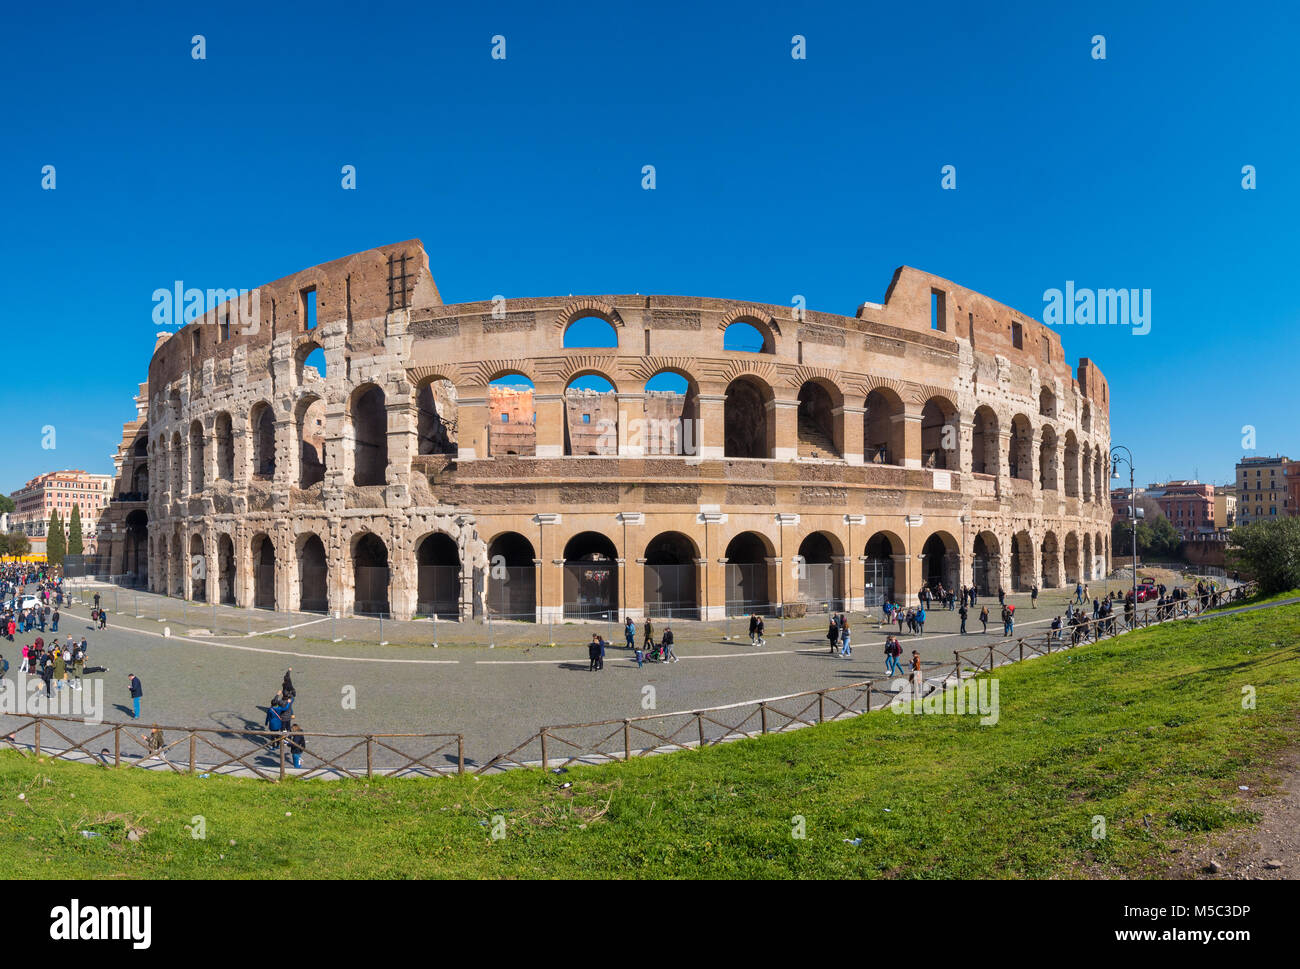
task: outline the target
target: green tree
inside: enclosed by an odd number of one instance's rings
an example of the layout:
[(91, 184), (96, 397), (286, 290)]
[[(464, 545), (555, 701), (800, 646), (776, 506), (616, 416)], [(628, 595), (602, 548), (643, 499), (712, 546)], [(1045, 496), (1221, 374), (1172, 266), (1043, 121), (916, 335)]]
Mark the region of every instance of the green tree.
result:
[(1232, 529), (1228, 554), (1230, 564), (1258, 580), (1261, 593), (1268, 595), (1300, 588), (1300, 518), (1286, 517), (1273, 520), (1264, 519)]
[(25, 534), (20, 531), (12, 531), (6, 537), (7, 554), (15, 556), (20, 556), (28, 554), (31, 548), (31, 543)]
[(15, 510), (15, 505), (12, 499), (6, 495), (0, 494), (0, 513), (11, 513)]
[(84, 551), (81, 519), (79, 512), (79, 506), (74, 504), (71, 514), (68, 533), (67, 554), (72, 555), (82, 555)]
[(62, 564), (67, 550), (67, 536), (61, 519), (58, 510), (54, 509), (51, 513), (47, 529), (46, 549), (47, 561), (52, 565), (58, 566)]

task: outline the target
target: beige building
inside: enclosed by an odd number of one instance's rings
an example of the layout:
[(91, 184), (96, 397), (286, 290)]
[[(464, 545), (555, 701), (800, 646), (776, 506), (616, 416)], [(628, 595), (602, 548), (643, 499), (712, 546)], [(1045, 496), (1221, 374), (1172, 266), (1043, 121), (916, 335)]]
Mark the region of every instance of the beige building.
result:
[(57, 509), (66, 531), (74, 507), (78, 508), (82, 526), (83, 547), (86, 554), (95, 554), (99, 519), (106, 509), (114, 475), (88, 473), (83, 470), (68, 470), (44, 473), (28, 481), (23, 488), (10, 494), (16, 508), (10, 517), (10, 529), (21, 531), (32, 539), (34, 553), (43, 553), (50, 516)]
[(1287, 470), (1292, 461), (1286, 456), (1243, 457), (1236, 467), (1237, 523), (1244, 525), (1254, 521), (1275, 519), (1289, 515), (1290, 500)]
[[(895, 272), (882, 303), (863, 302), (851, 317), (714, 298), (631, 295), (548, 297), (443, 305), (420, 242), (410, 240), (311, 268), (258, 289), (259, 320), (232, 324), (229, 303), (160, 342), (149, 365), (147, 421), (128, 426), (119, 452), (132, 454), (118, 481), (144, 474), (148, 502), (131, 510), (147, 541), (147, 583), (168, 594), (279, 609), (470, 617), (488, 612), (530, 621), (612, 614), (717, 617), (756, 610), (856, 608), (888, 598), (913, 602), (922, 584), (1025, 590), (1098, 577), (1109, 567), (1108, 386), (1092, 361), (1067, 362), (1057, 334), (1027, 316), (942, 278), (904, 267)], [(606, 346), (575, 346), (573, 336), (594, 320), (612, 335)], [(131, 544), (115, 540), (112, 572), (126, 572)], [(738, 326), (750, 351), (728, 348)], [(598, 377), (608, 391), (579, 390)], [(325, 367), (305, 364), (320, 349)]]
[(1235, 484), (1215, 489), (1214, 502), (1214, 524), (1216, 528), (1233, 527), (1237, 522), (1237, 498)]

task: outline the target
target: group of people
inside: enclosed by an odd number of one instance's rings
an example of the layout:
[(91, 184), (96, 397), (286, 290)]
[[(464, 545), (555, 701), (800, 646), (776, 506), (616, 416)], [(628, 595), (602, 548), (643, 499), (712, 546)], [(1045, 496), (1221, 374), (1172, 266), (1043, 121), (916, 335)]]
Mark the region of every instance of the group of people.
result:
[(827, 634), (827, 638), (830, 645), (830, 651), (833, 655), (838, 649), (840, 655), (846, 657), (852, 657), (851, 640), (851, 632), (850, 625), (845, 614), (831, 615)]
[[(39, 675), (44, 682), (46, 697), (52, 697), (55, 689), (61, 690), (66, 686), (73, 690), (81, 690), (83, 677), (87, 673), (108, 672), (107, 667), (86, 666), (88, 643), (84, 635), (78, 643), (73, 636), (61, 645), (57, 638), (47, 644), (39, 634), (31, 645), (25, 644), (21, 647), (21, 662), (19, 673)], [(8, 672), (9, 662), (0, 654), (0, 676)]]
[[(637, 643), (637, 629), (634, 621), (630, 616), (625, 619), (624, 629), (625, 648), (633, 653), (638, 668), (642, 668), (645, 662), (677, 662), (678, 658), (674, 650), (674, 635), (669, 625), (665, 625), (660, 638), (656, 641), (653, 620), (647, 616), (643, 621), (641, 644)], [(593, 634), (589, 647), (589, 671), (604, 670), (605, 649), (610, 645), (598, 634)]]
[[(883, 605), (884, 624), (890, 624), (897, 623), (900, 636), (904, 626), (914, 635), (923, 635), (926, 618), (926, 608), (922, 599), (923, 605), (904, 609), (899, 603), (887, 602)], [(964, 604), (961, 609), (966, 610)]]
[(282, 683), (269, 704), (265, 721), (267, 731), (282, 735), (282, 739), (273, 739), (267, 749), (278, 752), (281, 742), (285, 744), (285, 750), (290, 756), (294, 768), (301, 768), (301, 758), (307, 744), (302, 725), (292, 712), (297, 693), (291, 677), (292, 667), (285, 671)]

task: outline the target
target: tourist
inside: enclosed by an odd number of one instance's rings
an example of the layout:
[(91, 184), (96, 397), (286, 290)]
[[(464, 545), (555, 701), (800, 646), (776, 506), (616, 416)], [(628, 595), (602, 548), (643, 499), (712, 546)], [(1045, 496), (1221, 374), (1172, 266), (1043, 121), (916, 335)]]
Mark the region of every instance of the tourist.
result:
[(829, 623), (826, 635), (829, 643), (829, 650), (832, 654), (836, 651), (836, 647), (840, 637), (840, 630), (838, 622), (836, 618), (832, 617)]
[(999, 585), (998, 590), (998, 600), (1000, 605), (1005, 605), (1005, 597), (1006, 593), (1003, 587)]
[(676, 663), (678, 659), (673, 648), (674, 644), (674, 637), (670, 627), (666, 625), (664, 629), (661, 641), (661, 647), (664, 661)]
[(128, 677), (129, 689), (133, 704), (133, 719), (139, 719), (140, 713), (141, 700), (143, 693), (141, 680), (134, 674), (129, 672)]
[(20, 672), (26, 674), (29, 670), (29, 646), (23, 644), (21, 651), (21, 658)]
[(749, 635), (751, 646), (757, 645), (757, 632), (759, 624), (759, 615), (755, 612), (751, 614), (749, 622)]
[(629, 615), (625, 620), (624, 632), (626, 648), (630, 650), (634, 649), (635, 635), (635, 626), (632, 619)]
[(599, 638), (597, 634), (593, 634), (591, 641), (588, 646), (589, 650), (589, 671), (596, 671), (599, 657)]
[(85, 653), (78, 647), (73, 650), (73, 661), (74, 679), (71, 685), (73, 689), (80, 691), (84, 686), (83, 681), (85, 669)]
[(755, 629), (756, 645), (761, 647), (766, 645), (764, 634), (765, 630), (765, 623), (762, 617), (756, 615), (757, 624)]
[(653, 626), (650, 617), (646, 616), (643, 623), (644, 641), (643, 646), (644, 652), (649, 653), (654, 649)]
[(291, 733), (288, 739), (288, 748), (291, 754), (293, 767), (301, 770), (301, 756), (307, 745), (301, 724), (294, 718), (290, 725)]
[(1039, 589), (1036, 584), (1031, 587), (1031, 608), (1036, 609), (1036, 604), (1039, 593)]
[(53, 676), (57, 683), (57, 689), (61, 690), (67, 678), (67, 664), (64, 657), (64, 650), (58, 649), (53, 650)]
[(923, 682), (923, 678), (921, 664), (921, 659), (917, 651), (913, 650), (911, 656), (911, 671), (909, 675), (909, 681), (917, 693), (921, 693)]
[(56, 608), (52, 615), (52, 625), (51, 632), (57, 633), (60, 619), (60, 611)]
[(968, 609), (963, 598), (963, 602), (959, 610), (960, 624), (960, 632), (963, 636), (967, 634), (966, 624), (968, 616)]
[(989, 619), (989, 614), (987, 604), (981, 608), (981, 610), (979, 618), (983, 627), (983, 633), (987, 636), (987, 627)]
[(283, 678), (281, 691), (286, 701), (292, 702), (296, 697), (296, 690), (292, 682), (291, 675), (292, 669), (291, 667), (286, 670)]
[(917, 609), (916, 618), (916, 635), (923, 635), (924, 629), (924, 624), (926, 617), (926, 611), (924, 607)]
[(851, 640), (851, 634), (847, 621), (842, 625), (841, 634), (841, 656), (852, 657)]

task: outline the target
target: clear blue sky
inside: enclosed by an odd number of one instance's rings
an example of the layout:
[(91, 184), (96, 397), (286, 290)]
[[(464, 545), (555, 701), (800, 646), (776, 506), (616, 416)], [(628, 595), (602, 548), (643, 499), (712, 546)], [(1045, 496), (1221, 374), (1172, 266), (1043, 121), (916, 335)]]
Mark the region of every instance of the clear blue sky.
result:
[[(543, 4), (321, 3), (284, 9), (278, 4), (139, 5), (7, 6), (0, 27), (0, 69), (6, 94), (0, 156), (4, 451), (0, 491), (54, 467), (108, 471), (154, 341), (151, 293), (179, 278), (197, 286), (251, 286), (366, 248), (418, 236), (446, 302), (551, 294), (642, 292), (742, 298), (787, 305), (801, 293), (811, 309), (851, 315), (863, 300), (881, 301), (894, 267), (906, 263), (950, 278), (1041, 319), (1044, 289), (1065, 285), (1152, 289), (1152, 332), (1140, 338), (1119, 327), (1062, 327), (1067, 358), (1092, 357), (1111, 381), (1113, 441), (1132, 447), (1142, 481), (1172, 476), (1224, 481), (1242, 454), (1241, 426), (1256, 426), (1258, 453), (1300, 453), (1296, 411), (1299, 160), (1295, 5), (975, 4)], [(357, 166), (357, 191), (340, 189), (342, 165)], [(958, 189), (940, 190), (940, 168), (956, 165)], [(641, 190), (642, 165), (657, 166), (657, 190)], [(56, 165), (57, 189), (41, 191), (41, 167)], [(807, 60), (790, 58), (792, 35), (807, 37)], [(1257, 166), (1258, 189), (1240, 188), (1244, 164)], [(1090, 57), (1092, 35), (1106, 35), (1106, 61)], [(191, 59), (192, 35), (206, 36), (207, 60)], [(490, 58), (492, 35), (506, 36), (506, 60)], [(56, 427), (57, 450), (40, 449), (43, 425)]]

